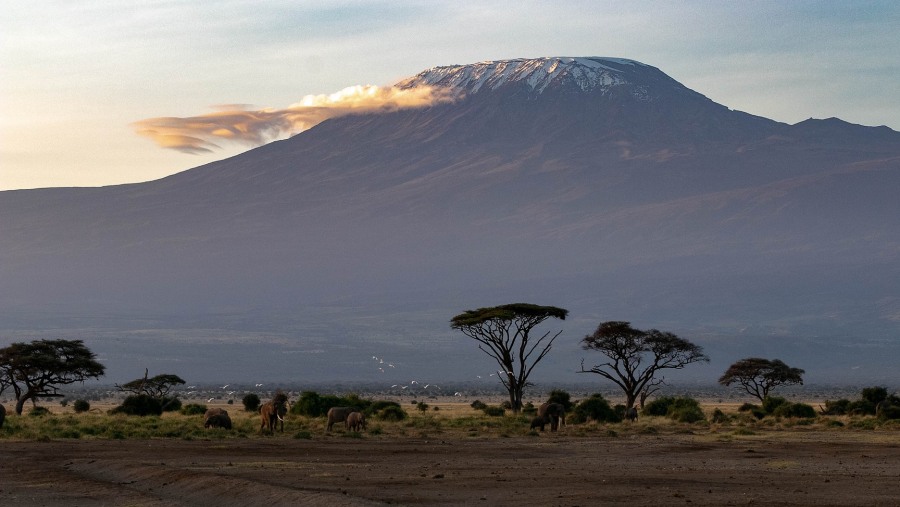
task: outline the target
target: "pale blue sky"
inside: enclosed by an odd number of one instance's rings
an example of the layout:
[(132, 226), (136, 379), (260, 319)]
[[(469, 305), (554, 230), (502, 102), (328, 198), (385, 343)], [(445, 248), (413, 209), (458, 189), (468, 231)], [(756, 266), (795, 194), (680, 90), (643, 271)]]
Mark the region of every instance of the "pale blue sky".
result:
[(202, 115), (223, 104), (247, 104), (257, 108), (285, 108), (307, 95), (332, 93), (352, 85), (387, 85), (432, 66), (521, 57), (556, 56), (605, 56), (629, 58), (657, 67), (685, 85), (726, 106), (788, 123), (835, 116), (860, 125), (885, 125), (900, 131), (900, 2), (830, 1), (584, 1), (580, 2), (300, 1), (268, 2), (221, 0), (215, 2), (91, 0), (3, 1), (0, 19), (0, 189), (103, 185), (151, 180), (247, 150), (242, 144), (202, 155), (163, 149), (135, 133), (134, 122), (153, 117)]

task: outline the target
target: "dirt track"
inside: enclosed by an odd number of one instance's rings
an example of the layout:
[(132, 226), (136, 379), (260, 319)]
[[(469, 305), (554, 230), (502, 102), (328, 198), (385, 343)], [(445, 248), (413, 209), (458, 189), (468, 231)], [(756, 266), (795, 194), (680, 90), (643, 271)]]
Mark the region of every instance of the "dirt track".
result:
[(623, 504), (636, 505), (831, 505), (900, 506), (900, 444), (894, 435), (876, 439), (853, 432), (720, 438), (710, 435), (635, 435), (624, 437), (574, 437), (545, 433), (538, 437), (426, 439), (319, 437), (301, 441), (282, 434), (271, 438), (185, 441), (175, 439), (110, 441), (84, 440), (41, 442), (0, 442), (0, 505), (96, 506), (105, 505), (323, 505), (498, 505), (585, 506)]

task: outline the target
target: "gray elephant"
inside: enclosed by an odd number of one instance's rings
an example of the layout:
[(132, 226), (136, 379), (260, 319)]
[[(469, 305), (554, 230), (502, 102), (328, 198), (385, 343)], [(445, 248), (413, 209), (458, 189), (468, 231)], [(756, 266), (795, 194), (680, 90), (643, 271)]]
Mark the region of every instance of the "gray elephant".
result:
[(631, 407), (626, 410), (624, 415), (626, 419), (630, 421), (631, 422), (635, 422), (637, 420), (638, 416), (638, 412), (636, 408), (635, 407)]
[(232, 422), (226, 410), (219, 408), (209, 408), (204, 415), (204, 428), (223, 428), (227, 430), (232, 429)]
[(357, 411), (352, 407), (331, 407), (327, 413), (327, 421), (326, 432), (330, 431), (335, 423), (345, 423), (350, 413)]
[[(559, 428), (560, 424), (565, 425), (565, 406), (559, 403), (548, 403), (543, 404), (538, 408), (537, 417), (544, 419), (545, 423), (549, 421), (551, 432), (555, 431)], [(531, 423), (534, 424), (534, 419)]]
[(2, 428), (5, 419), (6, 411), (5, 407), (1, 404), (0, 405), (0, 428)]
[(363, 413), (354, 411), (350, 413), (347, 417), (346, 422), (346, 428), (349, 430), (358, 432), (366, 429), (366, 425), (367, 425), (365, 416)]
[(275, 428), (280, 421), (280, 431), (283, 432), (284, 424), (284, 419), (289, 409), (289, 404), (288, 397), (284, 393), (278, 392), (272, 400), (262, 405), (259, 410), (261, 417), (261, 425), (260, 432), (266, 430), (270, 433), (274, 433)]
[(540, 416), (536, 416), (532, 419), (530, 429), (533, 430), (536, 428), (540, 428), (540, 431), (544, 431), (546, 425), (549, 421), (544, 417)]

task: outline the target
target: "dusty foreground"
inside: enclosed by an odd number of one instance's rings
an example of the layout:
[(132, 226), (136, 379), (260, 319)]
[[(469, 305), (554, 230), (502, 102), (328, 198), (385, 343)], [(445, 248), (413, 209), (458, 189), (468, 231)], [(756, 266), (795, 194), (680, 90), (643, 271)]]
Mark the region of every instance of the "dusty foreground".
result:
[(836, 432), (779, 433), (736, 437), (685, 434), (608, 437), (574, 437), (547, 432), (538, 437), (426, 439), (349, 438), (339, 435), (302, 440), (283, 435), (258, 439), (193, 440), (80, 440), (41, 442), (0, 442), (0, 505), (96, 506), (103, 505), (216, 505), (463, 505), (493, 506), (512, 505), (561, 506), (632, 505), (900, 505), (900, 443), (894, 435)]

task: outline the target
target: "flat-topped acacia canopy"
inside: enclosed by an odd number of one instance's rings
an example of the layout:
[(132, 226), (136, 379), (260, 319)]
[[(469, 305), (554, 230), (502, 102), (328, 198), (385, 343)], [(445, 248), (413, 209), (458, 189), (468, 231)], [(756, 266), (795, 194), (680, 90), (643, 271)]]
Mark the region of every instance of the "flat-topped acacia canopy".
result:
[(518, 318), (538, 319), (543, 320), (547, 318), (556, 318), (564, 320), (569, 312), (564, 309), (552, 306), (546, 306), (524, 303), (516, 303), (490, 307), (480, 308), (476, 310), (469, 310), (452, 318), (450, 327), (457, 329), (464, 327), (478, 325), (491, 320), (512, 320)]

